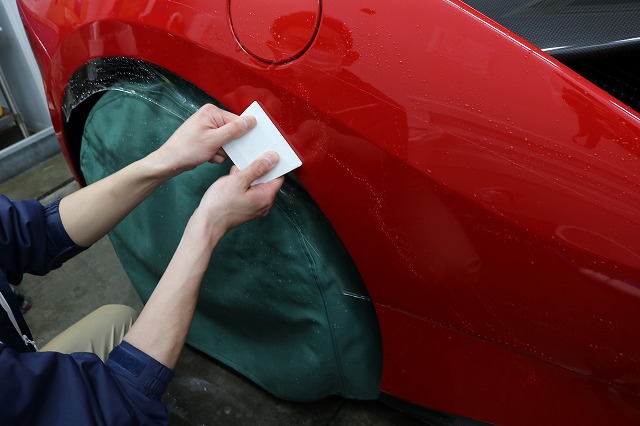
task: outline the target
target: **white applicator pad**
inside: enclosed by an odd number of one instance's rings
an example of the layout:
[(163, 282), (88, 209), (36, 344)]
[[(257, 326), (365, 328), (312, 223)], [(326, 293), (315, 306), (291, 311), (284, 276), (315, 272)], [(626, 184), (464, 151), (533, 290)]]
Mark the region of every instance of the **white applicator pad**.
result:
[(254, 116), (257, 122), (256, 126), (243, 136), (235, 139), (222, 147), (236, 166), (241, 170), (245, 168), (263, 154), (269, 151), (276, 151), (279, 155), (279, 162), (269, 173), (253, 182), (252, 185), (267, 182), (277, 178), (302, 165), (301, 161), (260, 105), (255, 100), (240, 116)]

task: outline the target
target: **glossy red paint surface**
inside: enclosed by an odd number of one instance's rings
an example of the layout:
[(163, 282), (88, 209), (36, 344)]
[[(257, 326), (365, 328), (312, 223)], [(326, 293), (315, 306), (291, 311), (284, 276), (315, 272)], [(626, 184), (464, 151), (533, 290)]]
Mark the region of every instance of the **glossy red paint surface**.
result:
[[(418, 404), (494, 423), (559, 423), (572, 418), (580, 424), (602, 424), (601, 419), (636, 425), (640, 419), (640, 349), (637, 326), (640, 321), (640, 121), (638, 114), (531, 46), (456, 1), (323, 1), (319, 28), (309, 48), (296, 59), (277, 66), (264, 61), (296, 55), (303, 42), (280, 46), (282, 56), (269, 56), (264, 47), (278, 38), (268, 29), (288, 15), (270, 12), (268, 3), (254, 3), (255, 16), (270, 18), (251, 41), (240, 40), (261, 61), (243, 50), (231, 28), (228, 3), (207, 0), (70, 2), (19, 0), (26, 26), (43, 72), (54, 125), (64, 146), (61, 115), (64, 91), (71, 75), (89, 60), (106, 56), (131, 56), (155, 63), (189, 80), (238, 113), (256, 98), (266, 106), (304, 161), (297, 175), (332, 223), (354, 259), (376, 305), (384, 342), (383, 390)], [(298, 40), (300, 15), (291, 14), (291, 24), (277, 27), (282, 40)], [(303, 22), (312, 22), (314, 11), (305, 5)], [(309, 38), (309, 26), (301, 32)]]

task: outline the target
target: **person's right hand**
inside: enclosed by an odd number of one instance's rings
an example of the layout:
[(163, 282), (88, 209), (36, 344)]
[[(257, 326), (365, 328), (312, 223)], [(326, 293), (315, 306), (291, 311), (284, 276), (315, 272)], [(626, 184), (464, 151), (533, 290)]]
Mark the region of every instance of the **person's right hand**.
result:
[(217, 163), (223, 162), (227, 157), (222, 147), (226, 143), (245, 134), (255, 126), (256, 122), (255, 118), (249, 116), (241, 117), (210, 104), (205, 104), (184, 122), (160, 148), (146, 158), (153, 163), (168, 171), (171, 176), (194, 168), (206, 162)]
[(253, 219), (267, 215), (284, 180), (284, 176), (266, 183), (250, 185), (257, 179), (269, 172), (277, 163), (279, 159), (278, 154), (274, 152), (270, 152), (263, 155), (240, 172), (234, 165), (229, 175), (220, 178), (210, 186), (204, 195), (194, 216), (201, 216), (211, 225), (221, 230), (225, 233), (234, 228)]

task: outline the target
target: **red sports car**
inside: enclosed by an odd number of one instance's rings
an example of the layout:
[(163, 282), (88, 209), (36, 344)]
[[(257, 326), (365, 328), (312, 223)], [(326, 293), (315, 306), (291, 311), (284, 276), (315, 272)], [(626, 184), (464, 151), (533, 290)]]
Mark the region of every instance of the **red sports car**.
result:
[[(333, 393), (408, 402), (418, 415), (422, 408), (496, 424), (640, 424), (640, 243), (640, 104), (637, 57), (640, 52), (640, 1), (585, 1), (333, 0), (67, 0), (17, 0), (44, 81), (52, 120), (68, 162), (80, 182), (91, 182), (143, 152), (148, 141), (162, 136), (202, 102), (215, 102), (239, 114), (254, 100), (260, 101), (304, 163), (289, 178), (272, 218), (231, 238), (225, 249), (233, 259), (217, 262), (231, 282), (238, 273), (247, 276), (239, 294), (222, 294), (213, 282), (205, 287), (190, 343), (221, 360), (282, 398), (306, 400)], [(196, 175), (166, 191), (111, 238), (139, 294), (145, 297), (166, 256), (156, 254), (173, 227), (181, 231), (180, 208), (196, 195), (202, 176)], [(291, 238), (283, 242), (273, 229)]]

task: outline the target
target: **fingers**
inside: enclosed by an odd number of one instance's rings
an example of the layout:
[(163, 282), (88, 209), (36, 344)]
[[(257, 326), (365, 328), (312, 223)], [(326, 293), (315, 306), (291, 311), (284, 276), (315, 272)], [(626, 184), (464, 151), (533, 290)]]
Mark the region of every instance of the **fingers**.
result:
[(251, 183), (265, 175), (271, 170), (273, 169), (279, 160), (279, 155), (275, 152), (271, 151), (264, 154), (254, 161), (238, 174), (243, 180), (243, 182), (247, 187), (251, 185)]
[(228, 111), (219, 108), (211, 104), (205, 104), (195, 113), (201, 116), (208, 122), (207, 126), (210, 129), (212, 137), (216, 144), (222, 145), (231, 140), (239, 137), (245, 134), (256, 125), (256, 119), (251, 116), (240, 117)]
[(160, 165), (164, 176), (171, 177), (183, 172), (194, 168), (206, 162), (221, 163), (227, 159), (227, 155), (221, 147), (229, 141), (245, 134), (256, 125), (255, 117), (239, 117), (232, 113), (223, 110), (211, 104), (206, 104), (188, 118), (171, 136), (163, 146), (156, 151), (150, 160)]
[(265, 183), (253, 186), (249, 190), (259, 192), (259, 195), (256, 195), (256, 199), (260, 199), (262, 204), (262, 208), (259, 212), (259, 216), (263, 217), (268, 214), (275, 201), (277, 195), (284, 181), (284, 177), (282, 176), (278, 178)]
[(282, 176), (278, 178), (260, 185), (259, 186), (263, 187), (266, 192), (270, 194), (271, 194), (271, 203), (273, 203), (278, 192), (282, 186), (284, 181), (284, 176)]
[(209, 160), (209, 162), (214, 164), (218, 164), (222, 163), (228, 159), (228, 156), (226, 152), (221, 148), (214, 154), (213, 159)]
[(220, 113), (225, 123), (233, 121), (238, 118), (238, 115), (235, 114), (229, 111), (224, 110), (220, 110)]
[(267, 215), (275, 200), (277, 194), (284, 181), (284, 177), (280, 177), (269, 182), (257, 185), (251, 186), (254, 181), (269, 172), (277, 164), (279, 157), (276, 152), (269, 152), (264, 154), (240, 172), (235, 165), (231, 169), (230, 174), (215, 181), (205, 193), (198, 208), (205, 212), (208, 217), (218, 223), (225, 232), (231, 229), (256, 218)]
[(210, 122), (212, 128), (216, 128), (221, 127), (225, 124), (238, 119), (238, 115), (237, 115), (226, 110), (220, 108), (212, 104), (205, 104), (199, 108), (199, 110), (193, 115), (197, 116), (199, 115), (206, 119), (206, 121)]
[(223, 144), (231, 140), (239, 137), (244, 135), (256, 125), (256, 119), (250, 115), (245, 117), (240, 117), (223, 125), (217, 129), (213, 129), (219, 137), (219, 141)]

